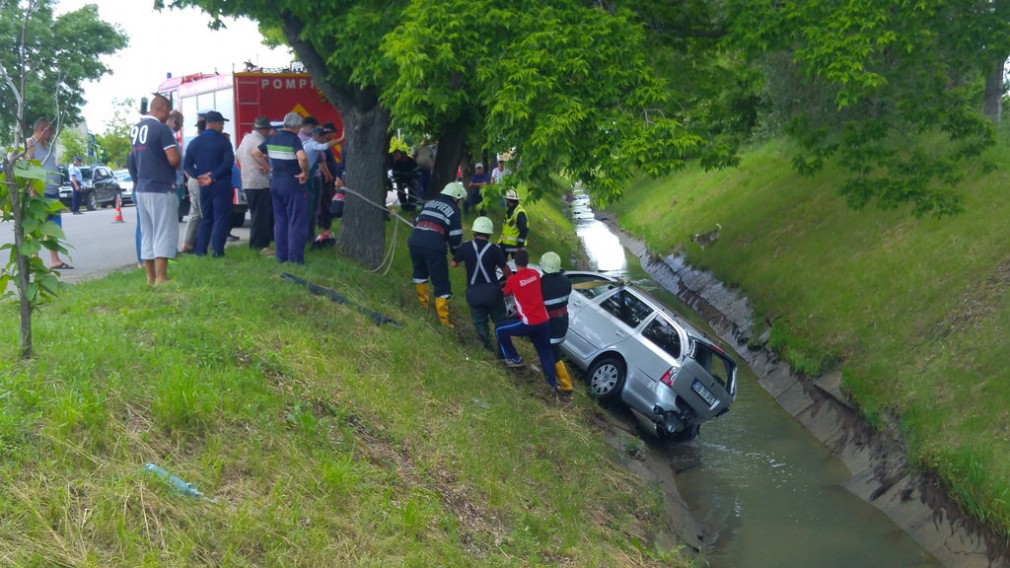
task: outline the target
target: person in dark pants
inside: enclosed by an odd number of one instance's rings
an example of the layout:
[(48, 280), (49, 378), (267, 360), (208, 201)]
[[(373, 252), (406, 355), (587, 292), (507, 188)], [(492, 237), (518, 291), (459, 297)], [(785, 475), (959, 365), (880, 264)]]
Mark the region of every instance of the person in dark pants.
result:
[[(71, 210), (73, 215), (81, 215), (80, 209), (81, 195), (83, 187), (83, 177), (80, 169), (82, 162), (82, 157), (75, 157), (72, 164), (68, 169), (69, 178), (72, 185), (72, 201)], [(139, 243), (138, 248), (139, 251)]]
[(543, 300), (539, 273), (534, 269), (528, 268), (529, 257), (526, 249), (518, 249), (514, 256), (517, 270), (506, 282), (503, 293), (514, 297), (517, 317), (505, 321), (496, 326), (495, 331), (503, 358), (508, 366), (514, 367), (522, 365), (522, 360), (511, 341), (513, 336), (526, 336), (530, 338), (538, 355), (545, 378), (552, 389), (557, 389), (554, 356), (552, 352), (550, 340), (550, 323)]
[(184, 163), (185, 172), (192, 178), (196, 179), (200, 187), (201, 222), (198, 230), (195, 254), (202, 257), (207, 253), (208, 245), (212, 245), (214, 258), (224, 256), (224, 249), (231, 226), (231, 208), (233, 199), (232, 170), (235, 160), (234, 153), (230, 142), (222, 133), (226, 119), (217, 111), (209, 111), (205, 114), (206, 130), (189, 144), (186, 149)]
[(516, 251), (524, 249), (527, 245), (527, 240), (529, 229), (529, 220), (525, 209), (520, 205), (518, 192), (514, 189), (508, 189), (505, 194), (506, 214), (499, 242), (507, 256), (514, 256)]
[(452, 268), (457, 267), (461, 262), (465, 264), (467, 276), (467, 286), (466, 297), (475, 329), (484, 347), (490, 351), (496, 351), (488, 330), (488, 319), (494, 327), (506, 319), (506, 311), (502, 291), (497, 278), (497, 270), (501, 269), (506, 279), (511, 273), (503, 253), (498, 246), (489, 242), (489, 238), (493, 231), (493, 222), (487, 217), (482, 216), (475, 219), (472, 224), (473, 240), (462, 244), (457, 250), (451, 263)]
[(413, 268), (413, 279), (419, 301), (426, 310), (428, 309), (428, 283), (429, 277), (434, 287), (436, 310), (440, 323), (446, 327), (453, 328), (449, 319), (448, 300), (452, 296), (446, 254), (447, 243), (451, 253), (455, 254), (462, 238), (462, 224), (459, 203), (466, 195), (465, 189), (459, 182), (451, 182), (445, 186), (440, 195), (426, 203), (418, 215), (408, 241), (409, 252)]
[(550, 330), (550, 343), (555, 362), (555, 373), (557, 381), (557, 391), (559, 398), (562, 402), (568, 402), (572, 399), (573, 388), (570, 377), (562, 360), (562, 353), (560, 347), (566, 336), (569, 323), (568, 302), (572, 289), (571, 282), (562, 270), (560, 257), (552, 251), (548, 251), (541, 256), (540, 265), (543, 275), (541, 279), (541, 288), (544, 304), (549, 318)]
[(275, 257), (280, 262), (304, 263), (304, 251), (308, 235), (305, 227), (308, 222), (308, 191), (306, 185), (309, 174), (308, 160), (298, 134), (303, 119), (297, 112), (291, 112), (284, 116), (283, 129), (268, 138), (252, 152), (253, 158), (271, 173), (271, 192), (274, 220)]
[(242, 184), (249, 206), (251, 221), (249, 247), (265, 254), (273, 253), (269, 248), (272, 238), (273, 228), (272, 205), (270, 191), (269, 167), (262, 166), (253, 157), (252, 152), (265, 141), (273, 129), (268, 116), (259, 116), (254, 120), (253, 130), (244, 137), (236, 152), (236, 156), (241, 169)]

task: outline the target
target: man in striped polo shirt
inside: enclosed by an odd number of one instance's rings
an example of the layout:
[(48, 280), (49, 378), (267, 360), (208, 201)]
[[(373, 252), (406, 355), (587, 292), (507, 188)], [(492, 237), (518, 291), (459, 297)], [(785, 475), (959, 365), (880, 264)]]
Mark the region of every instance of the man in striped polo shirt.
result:
[(280, 262), (304, 263), (304, 250), (308, 235), (309, 214), (307, 181), (309, 172), (308, 161), (298, 134), (302, 121), (301, 115), (292, 111), (284, 117), (283, 129), (271, 136), (253, 151), (253, 158), (271, 174), (271, 195), (274, 217), (275, 258)]

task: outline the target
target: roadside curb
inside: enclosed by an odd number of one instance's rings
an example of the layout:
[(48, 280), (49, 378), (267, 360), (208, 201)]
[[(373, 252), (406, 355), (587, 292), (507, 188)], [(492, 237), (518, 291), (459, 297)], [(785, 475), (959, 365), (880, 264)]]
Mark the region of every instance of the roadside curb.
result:
[(906, 458), (908, 452), (895, 425), (877, 433), (871, 429), (841, 390), (841, 373), (830, 374), (813, 381), (802, 378), (767, 347), (767, 332), (754, 338), (753, 311), (748, 301), (710, 274), (690, 266), (683, 256), (675, 254), (664, 257), (653, 255), (644, 243), (622, 231), (610, 215), (603, 213), (596, 218), (608, 225), (624, 246), (634, 254), (651, 277), (701, 315), (723, 340), (730, 344), (755, 372), (762, 387), (840, 459), (850, 471), (851, 478), (843, 485), (851, 492), (880, 510), (945, 566), (959, 568), (1010, 567), (1010, 552), (1005, 541), (983, 524), (964, 514), (935, 477), (911, 469)]

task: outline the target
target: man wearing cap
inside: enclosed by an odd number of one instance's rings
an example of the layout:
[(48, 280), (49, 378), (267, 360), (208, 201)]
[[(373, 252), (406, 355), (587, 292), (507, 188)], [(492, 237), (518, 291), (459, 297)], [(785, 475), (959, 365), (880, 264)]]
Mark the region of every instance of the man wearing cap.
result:
[(165, 123), (171, 111), (171, 104), (165, 96), (158, 95), (152, 100), (149, 113), (131, 129), (131, 152), (128, 159), (128, 167), (131, 177), (135, 181), (134, 198), (139, 214), (142, 235), (141, 252), (148, 284), (159, 285), (169, 281), (167, 273), (168, 259), (176, 257), (179, 225), (177, 218), (178, 204), (174, 189), (176, 171), (181, 161), (178, 146), (172, 131)]
[(560, 347), (564, 340), (569, 326), (568, 302), (572, 289), (572, 284), (561, 268), (561, 261), (559, 255), (549, 250), (541, 256), (540, 267), (543, 272), (541, 279), (541, 287), (543, 302), (549, 318), (551, 350), (555, 361), (554, 365), (557, 384), (557, 393), (560, 401), (565, 403), (570, 402), (572, 398), (573, 388), (570, 377), (562, 360), (562, 353)]
[(413, 279), (419, 301), (426, 310), (428, 309), (428, 283), (429, 277), (434, 287), (436, 310), (440, 322), (443, 326), (452, 328), (448, 313), (448, 301), (452, 294), (448, 271), (448, 262), (446, 256), (446, 245), (452, 254), (456, 253), (462, 238), (462, 225), (459, 202), (465, 198), (466, 193), (461, 183), (451, 182), (445, 186), (440, 195), (426, 203), (418, 215), (411, 233), (408, 238), (409, 251), (413, 267)]
[(231, 211), (233, 196), (231, 179), (235, 158), (231, 144), (222, 133), (226, 119), (217, 110), (205, 113), (206, 130), (187, 146), (184, 161), (185, 172), (192, 178), (196, 179), (200, 189), (201, 222), (198, 231), (195, 252), (198, 256), (206, 255), (209, 244), (212, 248), (214, 257), (224, 256), (224, 249), (230, 229)]
[(80, 208), (81, 195), (83, 180), (83, 176), (80, 168), (82, 161), (82, 157), (74, 157), (73, 161), (68, 170), (68, 175), (73, 186), (72, 195), (72, 203), (71, 210), (73, 215), (81, 215)]
[(251, 221), (249, 247), (266, 255), (273, 254), (269, 247), (272, 237), (273, 229), (272, 206), (270, 194), (270, 183), (269, 168), (258, 163), (252, 155), (254, 150), (266, 140), (273, 128), (267, 116), (259, 116), (254, 121), (253, 130), (244, 137), (236, 152), (236, 156), (241, 172), (241, 181), (249, 206)]
[(275, 254), (277, 261), (304, 264), (304, 252), (307, 235), (306, 230), (308, 203), (306, 183), (308, 179), (308, 160), (298, 135), (302, 120), (301, 114), (290, 112), (284, 118), (283, 129), (268, 138), (252, 152), (253, 159), (271, 173), (271, 198), (273, 207)]
[(528, 215), (520, 205), (518, 192), (514, 189), (510, 189), (505, 192), (506, 214), (499, 242), (502, 246), (507, 257), (511, 255), (514, 258), (517, 251), (525, 248), (528, 234)]
[(495, 351), (488, 329), (489, 318), (493, 328), (507, 317), (502, 291), (497, 278), (499, 268), (506, 278), (512, 274), (502, 251), (498, 246), (489, 242), (489, 238), (493, 231), (493, 222), (487, 217), (482, 216), (475, 219), (472, 224), (473, 240), (462, 244), (457, 250), (451, 263), (451, 267), (455, 268), (462, 262), (466, 267), (467, 281), (466, 298), (476, 332), (485, 348), (490, 351)]
[(475, 164), (475, 172), (471, 177), (468, 186), (468, 197), (464, 206), (464, 212), (468, 212), (470, 208), (476, 208), (483, 200), (481, 193), (482, 188), (490, 184), (490, 179), (489, 174), (485, 173), (483, 164), (479, 162)]

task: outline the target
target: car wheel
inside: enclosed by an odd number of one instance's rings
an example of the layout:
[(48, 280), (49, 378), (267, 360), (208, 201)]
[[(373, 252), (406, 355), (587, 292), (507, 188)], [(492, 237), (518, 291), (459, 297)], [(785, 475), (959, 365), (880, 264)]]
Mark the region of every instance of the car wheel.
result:
[(619, 399), (625, 381), (626, 371), (625, 365), (620, 359), (613, 357), (605, 357), (595, 362), (589, 369), (587, 373), (587, 378), (589, 385), (590, 395), (601, 400), (608, 401)]
[(88, 194), (86, 205), (87, 210), (91, 211), (95, 211), (98, 207), (96, 193), (93, 191)]

